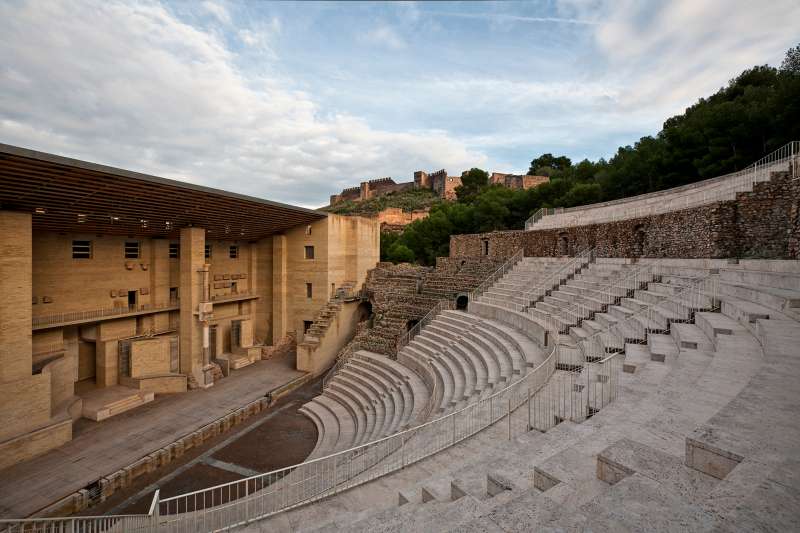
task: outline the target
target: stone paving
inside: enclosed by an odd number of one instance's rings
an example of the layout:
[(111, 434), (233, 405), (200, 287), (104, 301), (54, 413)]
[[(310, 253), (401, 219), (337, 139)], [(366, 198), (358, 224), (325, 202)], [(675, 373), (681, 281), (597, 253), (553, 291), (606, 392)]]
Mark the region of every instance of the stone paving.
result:
[(0, 517), (11, 518), (25, 517), (125, 466), (218, 418), (264, 395), (270, 390), (304, 375), (294, 368), (289, 356), (257, 362), (237, 372), (206, 390), (196, 390), (177, 395), (159, 397), (154, 401), (139, 408), (98, 423), (83, 419), (74, 425), (74, 439), (67, 444), (43, 455), (0, 472)]

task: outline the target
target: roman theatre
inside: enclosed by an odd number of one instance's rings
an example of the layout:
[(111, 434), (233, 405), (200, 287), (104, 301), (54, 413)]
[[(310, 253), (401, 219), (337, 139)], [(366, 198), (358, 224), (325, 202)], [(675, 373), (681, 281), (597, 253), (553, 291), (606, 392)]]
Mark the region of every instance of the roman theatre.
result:
[[(377, 220), (329, 214), (0, 144), (0, 513), (0, 532), (189, 531), (644, 531), (787, 531), (800, 529), (800, 423), (800, 143), (794, 142), (739, 172), (655, 193), (576, 208), (539, 210), (519, 230), (451, 236), (449, 256), (439, 258), (435, 267), (380, 263)], [(230, 470), (232, 478), (193, 490), (169, 490), (157, 484), (141, 510), (93, 516), (92, 509), (258, 416), (272, 412), (277, 398), (313, 384), (318, 389), (295, 410), (312, 429), (310, 454), (302, 461), (272, 471)], [(270, 438), (251, 440), (251, 455), (272, 453)]]

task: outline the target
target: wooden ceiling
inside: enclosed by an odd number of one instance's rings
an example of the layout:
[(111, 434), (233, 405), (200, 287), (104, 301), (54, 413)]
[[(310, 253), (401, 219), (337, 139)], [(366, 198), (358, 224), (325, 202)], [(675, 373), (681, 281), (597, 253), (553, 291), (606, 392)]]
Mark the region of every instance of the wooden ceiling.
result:
[(33, 212), (33, 229), (45, 231), (167, 237), (177, 238), (180, 228), (192, 226), (206, 228), (209, 239), (256, 240), (302, 224), (307, 224), (325, 217), (325, 213), (247, 196), (30, 150), (0, 143), (0, 209)]

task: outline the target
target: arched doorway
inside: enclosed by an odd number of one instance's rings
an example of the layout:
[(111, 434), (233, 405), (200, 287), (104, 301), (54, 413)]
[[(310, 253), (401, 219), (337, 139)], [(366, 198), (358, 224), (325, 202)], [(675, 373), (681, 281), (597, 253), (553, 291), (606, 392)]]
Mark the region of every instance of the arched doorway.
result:
[(468, 307), (469, 298), (466, 294), (462, 294), (457, 296), (456, 301), (456, 309), (466, 311)]
[(646, 247), (646, 234), (645, 229), (643, 225), (639, 225), (634, 229), (633, 250), (633, 255), (636, 257), (640, 257), (644, 255)]
[(362, 301), (358, 306), (355, 313), (355, 324), (361, 324), (367, 321), (366, 327), (370, 328), (373, 327), (374, 319), (372, 311), (372, 306), (371, 302), (367, 301)]
[(410, 331), (412, 329), (419, 323), (419, 319), (413, 319), (406, 322), (406, 331)]
[(558, 254), (561, 256), (569, 256), (569, 238), (567, 232), (559, 233), (558, 240)]

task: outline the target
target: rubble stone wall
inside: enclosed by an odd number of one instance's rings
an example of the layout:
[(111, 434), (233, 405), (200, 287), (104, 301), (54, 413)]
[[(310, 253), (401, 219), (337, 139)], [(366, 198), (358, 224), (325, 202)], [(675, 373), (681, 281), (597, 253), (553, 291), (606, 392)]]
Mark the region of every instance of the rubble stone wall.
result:
[(770, 181), (756, 184), (752, 192), (738, 193), (736, 200), (718, 202), (694, 208), (615, 222), (542, 230), (525, 231), (521, 230), (451, 236), (450, 257), (484, 257), (497, 259), (507, 258), (522, 247), (526, 256), (555, 256), (572, 254), (587, 247), (594, 247), (598, 256), (605, 257), (747, 258), (794, 259), (800, 257), (800, 210), (798, 203), (800, 196), (800, 180), (792, 180), (789, 172), (776, 172)]

